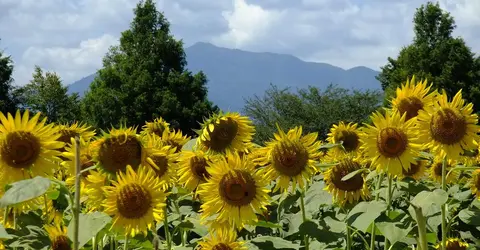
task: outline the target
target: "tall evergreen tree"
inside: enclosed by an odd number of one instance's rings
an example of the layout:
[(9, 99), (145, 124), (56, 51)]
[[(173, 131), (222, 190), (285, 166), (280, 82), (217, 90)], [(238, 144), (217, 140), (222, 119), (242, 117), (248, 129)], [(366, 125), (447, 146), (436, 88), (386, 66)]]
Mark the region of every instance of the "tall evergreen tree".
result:
[(5, 56), (1, 50), (0, 52), (0, 112), (5, 113), (9, 112), (14, 113), (17, 107), (18, 101), (13, 93), (14, 93), (13, 78), (12, 79), (13, 67), (13, 63), (10, 56)]
[(207, 100), (206, 76), (201, 72), (194, 75), (185, 69), (186, 63), (182, 42), (174, 39), (170, 32), (169, 24), (163, 14), (158, 12), (152, 0), (138, 3), (134, 11), (135, 15), (129, 29), (122, 33), (119, 46), (112, 47), (103, 60), (103, 68), (99, 70), (98, 75), (91, 85), (84, 99), (82, 108), (89, 122), (98, 127), (105, 129), (120, 122), (125, 123), (129, 126), (142, 124), (159, 116), (170, 122), (172, 126), (180, 129), (187, 134), (193, 134), (193, 129), (198, 128), (198, 122), (211, 113), (216, 111), (217, 107)]
[(413, 19), (415, 36), (412, 44), (401, 49), (397, 59), (388, 58), (388, 63), (382, 69), (382, 71), (377, 78), (381, 83), (384, 90), (390, 95), (394, 93), (394, 89), (399, 86), (409, 78), (416, 74), (417, 79), (426, 78), (429, 82), (433, 83), (434, 87), (440, 89), (445, 89), (449, 96), (453, 96), (458, 90), (463, 89), (464, 98), (473, 103), (478, 111), (480, 108), (480, 60), (466, 45), (463, 39), (458, 37), (453, 37), (452, 33), (456, 26), (453, 17), (447, 12), (442, 11), (439, 5), (429, 2), (417, 9)]

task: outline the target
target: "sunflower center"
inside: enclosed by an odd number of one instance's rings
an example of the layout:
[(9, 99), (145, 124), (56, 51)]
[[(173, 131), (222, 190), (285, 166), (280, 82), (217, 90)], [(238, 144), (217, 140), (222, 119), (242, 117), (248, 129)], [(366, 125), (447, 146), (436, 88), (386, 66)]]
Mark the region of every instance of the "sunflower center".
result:
[(190, 164), (191, 170), (195, 176), (203, 181), (205, 181), (211, 177), (211, 176), (206, 169), (207, 165), (207, 160), (203, 157), (199, 157), (195, 156), (190, 159)]
[(154, 167), (153, 168), (157, 176), (157, 177), (161, 177), (167, 172), (168, 168), (168, 160), (166, 156), (153, 156), (149, 157), (151, 158), (158, 168)]
[(224, 243), (219, 243), (215, 245), (212, 248), (212, 250), (234, 250), (231, 247)]
[(410, 166), (409, 170), (405, 170), (403, 167), (402, 170), (403, 175), (408, 176), (412, 176), (419, 172), (421, 165), (419, 164), (410, 164)]
[(423, 103), (419, 98), (415, 97), (408, 97), (402, 99), (397, 106), (398, 109), (401, 115), (405, 114), (406, 112), (406, 120), (408, 120), (418, 115), (419, 110), (423, 109)]
[(296, 176), (302, 172), (306, 167), (309, 159), (309, 155), (307, 149), (303, 145), (298, 142), (285, 141), (275, 146), (272, 155), (273, 161), (273, 165), (276, 170), (282, 174), (288, 176)]
[(404, 132), (396, 128), (389, 127), (381, 130), (377, 138), (377, 147), (380, 153), (384, 156), (390, 158), (398, 157), (405, 151), (407, 147), (408, 141), (407, 137)]
[[(95, 161), (94, 163), (92, 156), (85, 154), (81, 156), (81, 161), (80, 159), (81, 165), (81, 170), (84, 170), (95, 165)], [(82, 174), (83, 177), (87, 177), (89, 175), (88, 171), (84, 172)]]
[(209, 131), (210, 140), (208, 143), (208, 147), (213, 150), (219, 152), (223, 151), (229, 146), (230, 146), (233, 141), (237, 135), (238, 129), (238, 125), (232, 118), (228, 118), (225, 120), (220, 120), (220, 122), (215, 124), (213, 131)]
[(341, 141), (343, 142), (342, 145), (347, 152), (351, 152), (356, 150), (359, 144), (359, 139), (358, 134), (352, 131), (342, 131), (340, 132), (339, 132), (335, 139), (337, 140), (335, 141)]
[(445, 245), (447, 245), (446, 249), (449, 250), (466, 250), (467, 248), (467, 247), (459, 243), (461, 242), (458, 241), (450, 241)]
[(0, 154), (3, 159), (10, 167), (17, 168), (27, 168), (36, 161), (40, 153), (41, 146), (40, 142), (37, 137), (30, 132), (22, 131), (15, 132), (11, 132), (7, 133), (4, 142), (1, 146), (0, 150)]
[(441, 162), (439, 163), (434, 164), (434, 171), (436, 176), (442, 176), (442, 165), (443, 165)]
[(345, 181), (342, 180), (343, 177), (361, 168), (360, 164), (358, 162), (347, 159), (341, 161), (339, 165), (334, 166), (332, 170), (332, 181), (335, 187), (343, 191), (357, 191), (362, 189), (364, 184), (364, 180), (361, 174), (358, 174), (351, 178)]
[(458, 143), (463, 139), (467, 132), (467, 123), (465, 119), (462, 115), (458, 114), (453, 110), (449, 108), (444, 108), (436, 112), (432, 118), (430, 125), (430, 129), (433, 139), (443, 144), (450, 145)]
[[(78, 134), (76, 131), (68, 129), (64, 129), (58, 132), (62, 135), (56, 140), (59, 141), (63, 142), (66, 144), (70, 144), (71, 142), (71, 138), (73, 138), (77, 136)], [(60, 147), (59, 151), (64, 152), (66, 151), (65, 146), (61, 148)]]
[(181, 144), (174, 140), (170, 139), (165, 141), (166, 145), (170, 145), (173, 148), (175, 148), (175, 153), (177, 153), (181, 152), (182, 146)]
[(73, 248), (71, 248), (69, 240), (67, 236), (62, 235), (55, 237), (55, 238), (52, 243), (52, 250), (70, 250)]
[(146, 188), (140, 185), (135, 183), (131, 183), (121, 188), (118, 194), (117, 193), (116, 204), (117, 208), (120, 215), (128, 219), (135, 219), (142, 218), (149, 210), (152, 206), (152, 199), (151, 195)]
[(226, 203), (230, 205), (239, 207), (248, 205), (252, 202), (255, 197), (256, 193), (256, 184), (250, 173), (243, 171), (238, 170), (234, 170), (229, 173), (224, 175), (220, 181), (219, 190), (220, 195)]
[(127, 135), (129, 136), (121, 135), (120, 136), (112, 137), (106, 139), (100, 149), (99, 154), (99, 161), (105, 170), (111, 173), (115, 173), (118, 171), (125, 171), (127, 165), (131, 165), (134, 169), (139, 165), (141, 161), (142, 145), (135, 136)]

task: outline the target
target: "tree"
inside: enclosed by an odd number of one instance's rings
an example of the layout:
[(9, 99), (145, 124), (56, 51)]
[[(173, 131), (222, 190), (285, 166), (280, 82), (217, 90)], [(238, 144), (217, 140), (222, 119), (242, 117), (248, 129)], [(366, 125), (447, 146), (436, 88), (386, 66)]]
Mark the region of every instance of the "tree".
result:
[(280, 89), (272, 84), (270, 88), (266, 91), (263, 97), (256, 96), (246, 100), (246, 104), (244, 110), (245, 114), (252, 118), (256, 127), (256, 136), (255, 141), (261, 143), (270, 139), (277, 130), (276, 124), (285, 130), (301, 125), (305, 132), (318, 132), (320, 138), (325, 139), (332, 125), (340, 121), (361, 123), (368, 120), (371, 113), (379, 108), (383, 97), (381, 93), (376, 91), (352, 91), (333, 85), (329, 85), (324, 91), (312, 86), (306, 89), (299, 89), (297, 93), (290, 92), (288, 88)]
[(67, 94), (68, 88), (62, 85), (62, 82), (60, 78), (56, 73), (48, 72), (44, 74), (42, 70), (39, 66), (35, 66), (33, 78), (29, 83), (18, 90), (18, 93), (24, 106), (34, 112), (40, 112), (47, 117), (49, 122), (72, 122), (79, 119), (78, 114), (80, 114), (80, 101), (77, 93), (70, 95)]
[(99, 70), (98, 75), (91, 85), (83, 101), (82, 108), (89, 122), (95, 126), (104, 129), (124, 122), (127, 126), (140, 125), (157, 117), (161, 116), (175, 128), (181, 129), (184, 133), (192, 135), (202, 119), (211, 113), (217, 111), (217, 107), (207, 100), (206, 76), (201, 72), (194, 75), (185, 69), (186, 61), (182, 42), (174, 39), (170, 32), (169, 24), (162, 13), (158, 12), (152, 0), (146, 0), (145, 2), (141, 1), (134, 10), (135, 16), (131, 23), (130, 28), (122, 33), (119, 46), (112, 47), (103, 60), (103, 68)]
[(452, 96), (461, 89), (463, 89), (464, 98), (473, 103), (477, 110), (480, 108), (480, 58), (475, 58), (475, 54), (466, 45), (462, 38), (456, 38), (452, 37), (452, 33), (456, 26), (453, 17), (447, 12), (442, 11), (438, 4), (428, 3), (418, 8), (413, 19), (415, 36), (412, 44), (401, 49), (397, 59), (388, 58), (388, 62), (385, 66), (381, 68), (381, 72), (377, 78), (381, 83), (384, 90), (388, 93), (395, 93), (391, 91), (399, 86), (409, 78), (416, 74), (416, 79), (427, 79), (436, 89), (445, 89), (448, 95)]
[(11, 113), (15, 113), (18, 103), (18, 101), (14, 94), (13, 95), (15, 89), (13, 85), (12, 86), (13, 80), (12, 76), (13, 70), (13, 64), (10, 56), (4, 56), (2, 51), (0, 51), (0, 112), (6, 114), (7, 112)]

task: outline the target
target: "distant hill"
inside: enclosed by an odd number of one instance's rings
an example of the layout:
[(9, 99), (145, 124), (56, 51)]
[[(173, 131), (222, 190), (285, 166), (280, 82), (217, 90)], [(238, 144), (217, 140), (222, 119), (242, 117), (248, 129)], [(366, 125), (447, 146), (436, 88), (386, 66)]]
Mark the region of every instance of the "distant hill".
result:
[[(332, 83), (347, 89), (368, 90), (377, 90), (381, 89), (380, 83), (375, 79), (379, 72), (363, 66), (355, 67), (347, 70), (324, 63), (305, 62), (291, 55), (268, 53), (258, 53), (218, 47), (208, 43), (199, 42), (185, 49), (188, 63), (187, 68), (195, 73), (201, 70), (207, 75), (208, 81), (209, 99), (226, 111), (241, 111), (244, 105), (244, 98), (262, 95), (269, 87), (271, 83), (280, 87), (304, 88), (310, 85), (323, 88)], [(94, 79), (95, 73), (69, 85), (69, 92), (77, 92), (82, 96)]]

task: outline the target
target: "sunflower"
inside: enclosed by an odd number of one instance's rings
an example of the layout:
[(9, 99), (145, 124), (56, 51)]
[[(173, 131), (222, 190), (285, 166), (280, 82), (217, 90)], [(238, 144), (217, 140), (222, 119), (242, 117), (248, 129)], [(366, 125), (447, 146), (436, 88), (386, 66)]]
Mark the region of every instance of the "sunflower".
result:
[(85, 182), (84, 189), (80, 192), (87, 197), (86, 202), (87, 207), (88, 211), (99, 211), (103, 209), (102, 204), (105, 199), (105, 195), (102, 188), (111, 184), (105, 174), (98, 171), (90, 171), (89, 175), (85, 178)]
[(61, 153), (66, 151), (66, 146), (73, 141), (70, 140), (73, 139), (77, 136), (80, 136), (83, 140), (88, 142), (89, 141), (95, 136), (95, 130), (89, 126), (76, 122), (70, 125), (65, 124), (61, 124), (57, 126), (58, 132), (60, 133), (60, 137), (57, 140), (65, 143), (65, 147), (64, 147), (60, 149)]
[[(4, 208), (0, 209), (0, 223), (5, 229), (9, 228), (13, 229), (14, 227), (14, 208), (8, 207), (6, 208)], [(6, 220), (5, 218), (6, 216)]]
[(405, 114), (401, 116), (398, 111), (383, 113), (377, 112), (372, 114), (371, 118), (373, 125), (366, 124), (363, 130), (361, 137), (363, 153), (367, 159), (371, 159), (373, 166), (379, 171), (385, 171), (395, 176), (401, 176), (404, 168), (408, 172), (410, 165), (416, 163), (415, 157), (419, 155), (421, 144), (418, 143), (418, 137), (413, 129), (415, 120), (411, 119), (405, 122)]
[(470, 183), (470, 187), (472, 191), (472, 192), (476, 197), (480, 199), (480, 169), (477, 169), (473, 171)]
[[(431, 179), (439, 183), (443, 182), (442, 181), (442, 168), (443, 162), (441, 158), (440, 157), (436, 157), (431, 165), (429, 170)], [(452, 182), (456, 179), (458, 178), (458, 172), (454, 171), (452, 171), (448, 176), (446, 179), (447, 184)], [(448, 159), (446, 163), (446, 170), (445, 168), (446, 174), (447, 174), (449, 170), (451, 170), (456, 164), (456, 162), (450, 159)]]
[(427, 80), (416, 82), (414, 75), (409, 82), (408, 78), (406, 82), (401, 87), (396, 89), (396, 97), (391, 100), (392, 108), (394, 111), (398, 111), (400, 115), (405, 114), (407, 121), (417, 116), (419, 111), (424, 109), (426, 107), (431, 107), (435, 100), (437, 93), (436, 91), (430, 91), (432, 85), (427, 85)]
[(162, 117), (160, 117), (153, 120), (155, 121), (152, 122), (146, 122), (144, 126), (143, 125), (141, 134), (144, 135), (156, 135), (160, 137), (162, 136), (164, 131), (170, 131), (170, 124), (165, 121)]
[(459, 161), (463, 163), (466, 166), (471, 166), (478, 165), (480, 161), (480, 150), (479, 152), (480, 147), (475, 148), (477, 149), (471, 150), (465, 150), (462, 154), (461, 152), (461, 157)]
[(202, 216), (202, 220), (216, 216), (216, 221), (222, 223), (228, 223), (230, 227), (241, 228), (246, 224), (250, 224), (257, 221), (256, 213), (260, 212), (262, 209), (266, 210), (266, 206), (269, 202), (269, 191), (266, 187), (268, 183), (264, 179), (260, 173), (255, 171), (255, 164), (246, 157), (240, 158), (238, 153), (232, 153), (228, 152), (227, 155), (229, 159), (228, 162), (225, 157), (220, 157), (208, 166), (207, 171), (211, 176), (206, 183), (200, 184), (198, 192), (204, 202), (201, 206)]
[(189, 141), (191, 137), (181, 134), (183, 133), (179, 130), (175, 131), (175, 130), (170, 131), (166, 130), (162, 133), (161, 139), (164, 143), (164, 144), (172, 146), (175, 150), (175, 154), (181, 152), (183, 146)]
[(112, 129), (108, 133), (104, 133), (103, 138), (100, 139), (97, 146), (98, 150), (94, 155), (96, 159), (93, 160), (97, 163), (98, 167), (110, 177), (115, 175), (119, 171), (125, 171), (128, 164), (135, 169), (143, 162), (144, 151), (142, 142), (140, 138), (136, 133), (136, 129), (132, 127), (128, 128)]
[(198, 250), (247, 250), (247, 248), (242, 241), (237, 241), (237, 236), (235, 231), (231, 230), (216, 230), (210, 232), (203, 240), (198, 243)]
[(293, 185), (293, 190), (295, 190), (297, 184), (302, 188), (318, 170), (316, 166), (320, 153), (319, 154), (320, 141), (316, 141), (318, 134), (313, 132), (302, 137), (302, 126), (291, 129), (286, 133), (279, 127), (278, 132), (274, 134), (275, 139), (266, 143), (266, 146), (258, 150), (259, 157), (256, 160), (260, 165), (265, 167), (260, 170), (265, 176), (265, 178), (271, 181), (276, 180), (274, 192), (280, 189), (286, 192), (290, 185), (291, 180)]
[[(465, 242), (458, 238), (448, 238), (446, 244), (446, 250), (466, 250), (469, 246), (469, 244)], [(436, 249), (442, 249), (442, 244), (440, 243), (435, 246)]]
[(55, 224), (61, 224), (63, 221), (63, 212), (67, 209), (68, 203), (68, 202), (65, 204), (61, 204), (59, 201), (55, 200), (47, 199), (46, 202), (47, 207), (46, 208), (44, 212), (48, 222), (50, 223), (52, 222)]
[(149, 166), (155, 173), (157, 178), (159, 178), (163, 183), (165, 191), (169, 187), (175, 184), (177, 176), (177, 171), (176, 173), (178, 167), (176, 162), (178, 155), (175, 148), (169, 145), (164, 145), (162, 141), (155, 136), (147, 135), (146, 140), (144, 152), (145, 152), (145, 161), (144, 165)]
[(324, 181), (326, 186), (324, 189), (331, 193), (334, 202), (342, 206), (348, 204), (352, 204), (360, 200), (365, 200), (369, 198), (369, 192), (363, 173), (360, 173), (349, 179), (345, 181), (342, 180), (342, 178), (349, 174), (362, 168), (361, 164), (356, 160), (351, 157), (345, 157), (340, 160), (338, 164), (329, 168), (324, 174)]
[[(75, 179), (76, 170), (75, 168), (76, 156), (75, 158), (76, 152), (76, 146), (75, 139), (71, 138), (70, 144), (66, 147), (66, 151), (62, 153), (64, 160), (61, 164), (65, 169), (70, 176), (70, 179)], [(92, 148), (89, 142), (80, 137), (80, 162), (81, 170), (84, 170), (95, 165), (92, 152)], [(88, 174), (88, 172), (84, 172), (81, 176), (86, 177)]]
[(423, 178), (425, 174), (427, 163), (427, 161), (425, 160), (417, 160), (416, 163), (410, 163), (410, 168), (407, 170), (403, 168), (402, 169), (402, 177), (403, 179), (408, 177), (417, 180), (419, 180)]
[(51, 245), (52, 250), (68, 250), (72, 249), (71, 244), (71, 242), (67, 235), (67, 228), (59, 224), (55, 224), (57, 225), (45, 225), (44, 227), (47, 232), (50, 239)]
[(200, 131), (198, 131), (199, 137), (197, 141), (197, 148), (208, 153), (224, 154), (228, 151), (244, 151), (248, 148), (255, 130), (251, 120), (247, 116), (242, 116), (238, 113), (232, 113), (228, 112), (224, 114), (221, 113), (214, 115), (204, 122)]
[(480, 128), (477, 124), (478, 120), (477, 114), (472, 114), (473, 110), (473, 103), (465, 105), (465, 101), (460, 90), (454, 97), (452, 101), (448, 103), (448, 98), (445, 92), (439, 96), (438, 101), (431, 107), (427, 107), (419, 111), (417, 126), (421, 140), (425, 143), (425, 147), (432, 149), (433, 153), (442, 157), (448, 156), (449, 159), (459, 159), (461, 154), (464, 150), (473, 150), (478, 147), (477, 142), (479, 138), (477, 134)]
[(182, 151), (178, 160), (178, 164), (179, 166), (178, 170), (179, 182), (184, 185), (187, 189), (191, 191), (195, 191), (199, 184), (205, 183), (210, 177), (210, 175), (207, 170), (209, 162), (212, 163), (210, 155), (206, 155), (203, 151), (198, 150), (194, 151)]
[(136, 173), (132, 167), (128, 164), (126, 173), (120, 172), (117, 173), (117, 181), (113, 181), (111, 186), (107, 186), (102, 189), (105, 191), (104, 212), (113, 216), (112, 228), (123, 232), (133, 237), (140, 233), (147, 234), (147, 231), (152, 229), (155, 221), (162, 221), (165, 215), (164, 210), (166, 206), (166, 194), (162, 189), (163, 184), (156, 176), (153, 170), (141, 165)]
[(30, 178), (34, 176), (40, 176), (51, 175), (55, 172), (52, 162), (59, 160), (58, 155), (60, 154), (57, 149), (61, 148), (65, 143), (56, 141), (59, 135), (53, 127), (53, 124), (45, 125), (46, 118), (39, 122), (40, 112), (30, 119), (28, 110), (21, 115), (18, 110), (14, 118), (9, 112), (7, 118), (0, 111), (0, 185), (4, 185), (24, 179)]
[(342, 153), (353, 153), (357, 151), (360, 147), (359, 132), (357, 128), (358, 124), (354, 123), (350, 123), (346, 124), (343, 122), (339, 122), (339, 124), (334, 124), (330, 130), (327, 140), (328, 142), (333, 144), (337, 144), (341, 143), (343, 147), (336, 147), (332, 148), (335, 152)]

